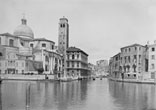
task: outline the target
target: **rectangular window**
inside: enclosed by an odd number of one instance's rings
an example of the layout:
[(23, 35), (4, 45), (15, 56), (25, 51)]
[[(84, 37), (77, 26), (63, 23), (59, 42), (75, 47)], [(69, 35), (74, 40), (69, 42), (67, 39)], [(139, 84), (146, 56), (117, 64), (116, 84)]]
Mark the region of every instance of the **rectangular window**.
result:
[(31, 45), (29, 46), (33, 48), (33, 44), (29, 44)]
[(72, 59), (75, 59), (74, 53), (72, 56)]
[(43, 42), (42, 47), (46, 47), (46, 44), (44, 43)]
[(124, 57), (125, 59), (125, 64), (126, 62), (126, 56)]
[(24, 74), (24, 70), (22, 70), (22, 74)]
[(72, 67), (74, 67), (74, 62), (72, 62)]
[(135, 51), (137, 51), (137, 47), (135, 47)]
[(52, 45), (52, 51), (54, 49), (54, 45)]
[(14, 41), (15, 40), (11, 39), (9, 41), (9, 46), (12, 46), (10, 47), (14, 46)]
[(151, 79), (155, 79), (155, 72), (151, 72)]
[(127, 49), (125, 49), (125, 52), (127, 52)]
[(130, 64), (130, 59), (131, 61), (130, 57), (131, 56), (128, 56), (128, 60)]
[(22, 62), (22, 67), (24, 67), (24, 62)]
[(134, 74), (134, 77), (136, 77), (136, 74)]
[(77, 59), (79, 59), (79, 54), (77, 54)]
[(134, 55), (134, 59), (137, 59), (137, 55)]
[(154, 69), (155, 67), (155, 65), (153, 64), (151, 64), (151, 69)]
[(151, 55), (151, 59), (154, 60), (155, 59), (155, 55)]
[(67, 62), (67, 67), (69, 67), (69, 62)]
[(155, 51), (155, 48), (153, 46), (152, 51)]
[(67, 55), (67, 59), (70, 59), (70, 55)]
[(79, 62), (77, 62), (77, 67), (79, 67)]

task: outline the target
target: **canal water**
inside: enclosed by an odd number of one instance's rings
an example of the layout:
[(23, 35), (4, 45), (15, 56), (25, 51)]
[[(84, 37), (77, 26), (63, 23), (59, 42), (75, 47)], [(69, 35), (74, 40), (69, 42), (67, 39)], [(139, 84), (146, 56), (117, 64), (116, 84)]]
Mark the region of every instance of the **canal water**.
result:
[(119, 82), (109, 81), (109, 80), (105, 78), (101, 80), (99, 79), (94, 80), (96, 81), (91, 80), (87, 80), (68, 82), (44, 82), (34, 81), (30, 82), (24, 81), (3, 81), (0, 85), (0, 110), (156, 110), (156, 85), (144, 84), (125, 83)]

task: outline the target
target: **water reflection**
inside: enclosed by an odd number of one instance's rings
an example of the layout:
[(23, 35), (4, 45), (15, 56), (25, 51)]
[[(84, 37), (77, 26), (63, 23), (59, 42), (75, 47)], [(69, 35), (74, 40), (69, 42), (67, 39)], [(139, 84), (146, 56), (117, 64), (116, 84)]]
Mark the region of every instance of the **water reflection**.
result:
[[(5, 81), (0, 88), (0, 91), (3, 87), (2, 91), (3, 89), (2, 93), (0, 92), (0, 95), (3, 94), (2, 97), (3, 96), (0, 100), (2, 106), (2, 102), (1, 99), (3, 99), (3, 106), (4, 106), (3, 110), (50, 110), (48, 109), (55, 110), (66, 110), (73, 109), (75, 105), (76, 106), (82, 103), (86, 99), (87, 87), (87, 83), (83, 83), (83, 81), (64, 82), (65, 83), (55, 82), (29, 82), (29, 83), (22, 81), (21, 82), (15, 81)], [(72, 108), (71, 106), (72, 104)]]
[(123, 110), (156, 110), (156, 104), (155, 106), (156, 98), (156, 92), (155, 88), (156, 89), (155, 85), (142, 84), (126, 83), (119, 82), (109, 81), (109, 88), (110, 94), (114, 97), (115, 101), (113, 102)]
[(156, 110), (156, 104), (155, 106), (156, 98), (156, 86), (154, 85), (138, 84), (128, 83), (124, 83), (109, 81), (106, 79), (101, 80), (96, 79), (96, 81), (90, 80), (67, 82), (42, 82), (38, 81), (34, 82), (20, 81), (5, 81), (1, 84), (0, 85), (0, 110), (97, 110), (95, 109), (102, 110), (152, 110)]

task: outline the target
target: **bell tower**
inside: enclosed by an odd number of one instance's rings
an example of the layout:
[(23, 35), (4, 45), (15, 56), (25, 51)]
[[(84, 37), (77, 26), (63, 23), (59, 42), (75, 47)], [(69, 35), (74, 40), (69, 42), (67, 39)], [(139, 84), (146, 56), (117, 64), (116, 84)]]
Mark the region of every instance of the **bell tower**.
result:
[(58, 41), (58, 49), (61, 54), (65, 55), (66, 53), (66, 51), (69, 46), (69, 28), (68, 19), (64, 17), (62, 18), (60, 18), (59, 25), (59, 34), (58, 38), (59, 36)]

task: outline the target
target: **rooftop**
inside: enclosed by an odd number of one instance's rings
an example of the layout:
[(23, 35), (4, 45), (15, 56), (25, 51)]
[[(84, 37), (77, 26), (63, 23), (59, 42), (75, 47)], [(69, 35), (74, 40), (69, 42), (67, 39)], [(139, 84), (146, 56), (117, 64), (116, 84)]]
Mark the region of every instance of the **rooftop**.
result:
[(1, 34), (0, 35), (1, 36), (6, 36), (15, 37), (19, 37), (9, 33), (3, 33)]
[(85, 54), (87, 56), (89, 55), (82, 50), (78, 48), (74, 47), (69, 47), (67, 50), (67, 52), (81, 52)]
[(145, 46), (138, 44), (134, 43), (136, 44), (134, 44), (127, 46), (120, 48), (122, 49), (131, 47), (140, 46), (145, 47)]
[(45, 41), (54, 43), (56, 42), (43, 38), (36, 38), (32, 41)]

